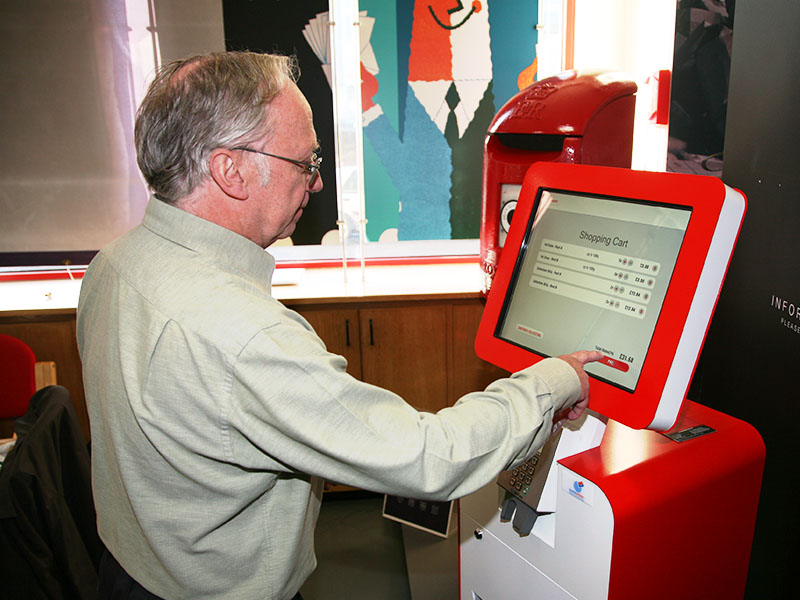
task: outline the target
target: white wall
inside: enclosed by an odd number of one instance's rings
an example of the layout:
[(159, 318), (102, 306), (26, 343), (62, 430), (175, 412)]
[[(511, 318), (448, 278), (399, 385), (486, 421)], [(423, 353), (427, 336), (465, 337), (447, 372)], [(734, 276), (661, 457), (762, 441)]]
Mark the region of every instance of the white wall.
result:
[(651, 76), (660, 70), (672, 68), (676, 9), (676, 0), (576, 0), (574, 66), (578, 69), (598, 68), (622, 71), (628, 74), (638, 85), (636, 122), (634, 135), (633, 168), (660, 171), (665, 169), (667, 152), (667, 126), (648, 123), (655, 91), (651, 86)]

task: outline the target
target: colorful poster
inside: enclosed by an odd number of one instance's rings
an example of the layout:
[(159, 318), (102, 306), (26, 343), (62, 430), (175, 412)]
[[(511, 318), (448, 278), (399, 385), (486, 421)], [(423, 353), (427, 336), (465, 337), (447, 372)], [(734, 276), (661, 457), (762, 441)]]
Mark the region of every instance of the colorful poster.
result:
[[(535, 80), (538, 2), (529, 0), (475, 0), (469, 4), (457, 0), (359, 0), (360, 19), (366, 227), (368, 242), (387, 241), (477, 239), (480, 227), (483, 142), (490, 123), (497, 111), (512, 95)], [(324, 153), (323, 174), (326, 183), (322, 198), (315, 199), (315, 210), (305, 213), (292, 240), (296, 244), (315, 244), (336, 225), (331, 95), (330, 48), (327, 1), (295, 3), (273, 0), (255, 3), (238, 0), (223, 0), (227, 47), (297, 54), (302, 70), (300, 87), (311, 102)]]
[[(362, 36), (362, 90), (367, 236), (370, 241), (471, 239), (479, 237), (483, 143), (490, 122), (499, 108), (514, 94), (534, 81), (536, 69), (535, 51), (538, 2), (516, 0), (476, 0), (469, 4), (455, 0), (393, 0), (361, 0)], [(363, 27), (363, 19), (370, 19), (370, 27)]]

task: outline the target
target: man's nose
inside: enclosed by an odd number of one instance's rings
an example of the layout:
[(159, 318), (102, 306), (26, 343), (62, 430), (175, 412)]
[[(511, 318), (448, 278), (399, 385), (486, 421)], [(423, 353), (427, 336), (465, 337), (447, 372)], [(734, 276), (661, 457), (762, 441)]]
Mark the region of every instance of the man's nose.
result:
[(308, 188), (309, 193), (317, 193), (323, 189), (322, 173), (317, 173), (316, 177), (313, 178), (312, 184)]

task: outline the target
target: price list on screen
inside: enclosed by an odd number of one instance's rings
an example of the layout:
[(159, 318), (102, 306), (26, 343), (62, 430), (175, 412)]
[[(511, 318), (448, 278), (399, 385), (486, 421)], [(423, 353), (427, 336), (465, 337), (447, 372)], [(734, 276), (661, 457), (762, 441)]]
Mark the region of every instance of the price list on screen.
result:
[(531, 287), (586, 303), (635, 318), (642, 319), (646, 316), (660, 269), (660, 263), (618, 253), (549, 239), (542, 242), (529, 282)]

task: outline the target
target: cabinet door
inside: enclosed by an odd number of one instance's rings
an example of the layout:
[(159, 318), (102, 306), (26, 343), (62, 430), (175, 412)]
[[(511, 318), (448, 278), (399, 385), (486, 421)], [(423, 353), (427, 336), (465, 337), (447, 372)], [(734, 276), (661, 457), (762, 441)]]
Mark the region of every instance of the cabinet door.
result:
[(447, 368), (448, 334), (448, 307), (444, 304), (401, 306), (359, 309), (362, 352), (362, 380), (386, 388), (398, 394), (414, 407), (420, 410), (435, 412), (448, 404)]
[(498, 378), (507, 377), (509, 373), (479, 358), (476, 354), (474, 348), (474, 342), (483, 312), (484, 303), (481, 299), (467, 304), (453, 304), (453, 364), (451, 373), (452, 383), (451, 388), (452, 392), (451, 403), (455, 403), (460, 397), (470, 392), (483, 390), (490, 383)]
[(347, 372), (353, 376), (360, 379), (362, 374), (358, 313), (358, 309), (340, 309), (317, 308), (297, 310), (312, 326), (320, 337), (324, 341), (329, 352), (341, 355), (348, 361)]

